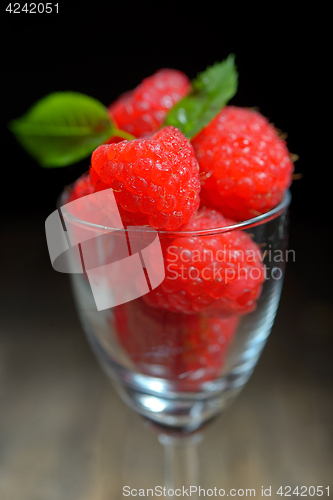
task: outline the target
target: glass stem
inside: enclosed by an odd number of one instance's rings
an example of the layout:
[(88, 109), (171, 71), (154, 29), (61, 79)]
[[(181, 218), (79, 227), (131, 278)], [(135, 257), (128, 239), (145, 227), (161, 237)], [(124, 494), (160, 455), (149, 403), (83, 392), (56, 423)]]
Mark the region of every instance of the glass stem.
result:
[[(164, 448), (164, 478), (167, 498), (172, 497), (179, 496), (183, 497), (185, 495), (184, 490), (187, 490), (187, 494), (193, 499), (199, 498), (198, 494), (199, 490), (199, 460), (198, 447), (203, 438), (202, 434), (198, 433), (185, 437), (176, 437), (165, 434), (161, 434), (157, 437)], [(181, 490), (181, 496), (177, 490)], [(169, 496), (167, 496), (170, 489)]]

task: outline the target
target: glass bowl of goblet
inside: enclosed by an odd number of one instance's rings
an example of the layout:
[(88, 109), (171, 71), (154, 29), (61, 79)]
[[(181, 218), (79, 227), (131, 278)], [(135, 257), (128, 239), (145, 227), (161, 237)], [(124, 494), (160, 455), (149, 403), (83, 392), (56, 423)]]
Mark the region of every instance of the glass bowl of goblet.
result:
[[(205, 426), (227, 408), (240, 392), (250, 377), (268, 338), (278, 309), (287, 257), (288, 211), (291, 196), (288, 191), (279, 205), (271, 211), (248, 220), (223, 226), (189, 231), (157, 231), (165, 266), (167, 262), (166, 254), (168, 250), (173, 269), (166, 270), (156, 288), (149, 281), (149, 268), (142, 258), (143, 241), (149, 246), (157, 234), (149, 228), (117, 228), (118, 243), (114, 244), (114, 228), (103, 221), (92, 222), (82, 211), (73, 214), (66, 204), (66, 195), (62, 197), (62, 217), (69, 236), (75, 240), (75, 232), (83, 231), (85, 235), (81, 240), (90, 241), (84, 257), (81, 246), (69, 259), (81, 259), (82, 266), (71, 272), (71, 282), (77, 310), (83, 329), (99, 363), (110, 379), (122, 399), (158, 432), (159, 439), (166, 449), (166, 482), (169, 488), (176, 488), (176, 484), (195, 484), (197, 480), (196, 448)], [(143, 291), (124, 297), (124, 286), (133, 270), (121, 265), (113, 276), (108, 276), (108, 265), (114, 264), (120, 248), (130, 248), (136, 236), (140, 241), (137, 262), (141, 263), (148, 285)], [(205, 248), (205, 263), (202, 252), (197, 254), (197, 263), (184, 249)], [(100, 302), (107, 295), (112, 296), (112, 301), (98, 308), (96, 302), (98, 293)], [(215, 248), (220, 244), (221, 254), (206, 252), (210, 248)], [(89, 275), (89, 268), (100, 271)], [(217, 273), (216, 266), (227, 274)], [(199, 278), (193, 269), (200, 270)], [(206, 278), (211, 284), (202, 283)], [(180, 277), (180, 269), (186, 274)]]

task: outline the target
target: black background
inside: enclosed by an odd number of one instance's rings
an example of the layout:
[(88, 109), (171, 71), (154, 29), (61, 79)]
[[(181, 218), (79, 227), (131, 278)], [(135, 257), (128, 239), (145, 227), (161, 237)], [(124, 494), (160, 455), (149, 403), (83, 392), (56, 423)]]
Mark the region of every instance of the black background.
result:
[(167, 3), (161, 8), (138, 5), (129, 7), (116, 5), (102, 11), (99, 5), (74, 7), (60, 3), (59, 14), (5, 14), (3, 18), (2, 43), (3, 91), (2, 107), (4, 148), (2, 176), (4, 186), (2, 203), (12, 199), (11, 188), (15, 186), (15, 202), (10, 210), (38, 210), (43, 206), (47, 212), (53, 208), (55, 199), (65, 184), (74, 180), (89, 167), (89, 159), (64, 169), (43, 170), (22, 151), (5, 127), (10, 119), (19, 117), (37, 100), (52, 91), (61, 90), (79, 91), (97, 98), (107, 106), (121, 93), (134, 87), (144, 78), (163, 66), (183, 70), (191, 79), (207, 66), (223, 59), (231, 52), (235, 54), (239, 73), (239, 86), (237, 94), (230, 102), (240, 106), (255, 106), (279, 128), (288, 134), (288, 148), (300, 157), (295, 166), (297, 172), (304, 176), (292, 186), (294, 220), (330, 223), (328, 196), (329, 192), (327, 167), (329, 163), (322, 134), (324, 128), (317, 110), (325, 112), (326, 100), (322, 103), (325, 80), (325, 46), (324, 27), (320, 36), (314, 29), (315, 20), (284, 12), (270, 12), (262, 18), (253, 11), (229, 12), (179, 8)]
[[(2, 96), (3, 136), (1, 183), (1, 197), (2, 213), (5, 217), (31, 212), (38, 213), (42, 221), (54, 208), (55, 202), (64, 185), (69, 184), (89, 168), (89, 158), (67, 168), (43, 169), (21, 149), (6, 127), (7, 122), (22, 115), (36, 100), (53, 91), (70, 90), (86, 93), (108, 105), (123, 92), (133, 88), (144, 78), (163, 66), (183, 70), (191, 78), (210, 65), (234, 52), (239, 74), (239, 89), (231, 103), (241, 106), (255, 106), (280, 129), (288, 134), (287, 143), (290, 151), (300, 157), (295, 164), (295, 172), (303, 176), (291, 186), (292, 197), (290, 241), (297, 254), (295, 269), (302, 283), (311, 292), (332, 298), (331, 285), (332, 270), (329, 264), (332, 231), (331, 214), (330, 145), (324, 138), (329, 128), (327, 121), (328, 116), (329, 94), (325, 92), (328, 75), (328, 52), (325, 25), (315, 12), (292, 14), (283, 10), (257, 11), (251, 7), (245, 12), (244, 7), (226, 11), (221, 7), (189, 7), (166, 4), (159, 7), (148, 4), (113, 5), (103, 9), (97, 2), (74, 7), (71, 3), (59, 3), (59, 14), (12, 14), (2, 11)], [(322, 272), (318, 272), (318, 264), (324, 260), (326, 264)], [(319, 246), (313, 247), (315, 239)]]

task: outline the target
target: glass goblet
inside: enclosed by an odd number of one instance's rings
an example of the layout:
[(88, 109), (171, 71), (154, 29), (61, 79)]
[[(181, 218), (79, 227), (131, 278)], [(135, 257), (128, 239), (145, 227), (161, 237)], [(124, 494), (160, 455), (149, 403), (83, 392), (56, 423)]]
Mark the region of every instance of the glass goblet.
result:
[[(163, 296), (163, 281), (162, 294), (158, 295), (159, 286), (144, 295), (108, 308), (98, 309), (85, 266), (70, 275), (77, 309), (83, 329), (100, 365), (109, 377), (123, 400), (157, 430), (159, 439), (165, 449), (165, 486), (169, 491), (193, 486), (192, 499), (198, 482), (198, 461), (197, 450), (203, 427), (227, 408), (247, 382), (257, 362), (272, 328), (280, 299), (287, 253), (288, 208), (291, 195), (288, 191), (280, 204), (269, 212), (240, 223), (198, 231), (158, 232), (163, 251), (177, 240), (178, 247), (187, 248), (189, 240), (202, 243), (209, 247), (210, 243), (231, 236), (234, 243), (244, 238), (256, 256), (252, 256), (252, 266), (249, 253), (242, 254), (241, 248), (231, 247), (233, 258), (223, 259), (223, 251), (218, 263), (227, 272), (219, 283), (220, 288), (212, 286), (209, 293), (193, 291), (185, 297), (183, 291), (169, 289), (168, 303), (158, 302), (157, 298)], [(95, 267), (103, 267), (109, 260), (115, 246), (103, 238), (113, 229), (102, 223), (93, 223), (83, 215), (71, 214), (62, 195), (62, 218), (69, 234), (82, 229), (88, 235), (84, 238), (92, 243), (90, 249)], [(107, 273), (102, 273), (105, 291), (117, 294), (115, 280), (108, 282)], [(130, 228), (117, 231), (128, 243)], [(82, 260), (82, 250), (69, 258)], [(231, 265), (232, 273), (225, 268), (226, 261)], [(234, 285), (227, 291), (228, 281)], [(240, 267), (242, 263), (247, 265), (245, 271)], [(150, 228), (141, 229), (149, 234)], [(213, 263), (208, 258), (207, 267)], [(188, 302), (193, 306), (189, 311)], [(241, 274), (247, 270), (248, 275)]]

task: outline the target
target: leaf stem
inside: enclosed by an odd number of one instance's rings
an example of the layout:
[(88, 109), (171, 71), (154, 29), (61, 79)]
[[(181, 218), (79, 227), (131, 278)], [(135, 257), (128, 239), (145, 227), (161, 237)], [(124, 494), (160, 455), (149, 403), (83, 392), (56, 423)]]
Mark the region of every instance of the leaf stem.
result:
[(113, 128), (112, 131), (112, 135), (115, 136), (123, 138), (128, 140), (132, 140), (135, 139), (135, 136), (127, 132), (117, 128)]

